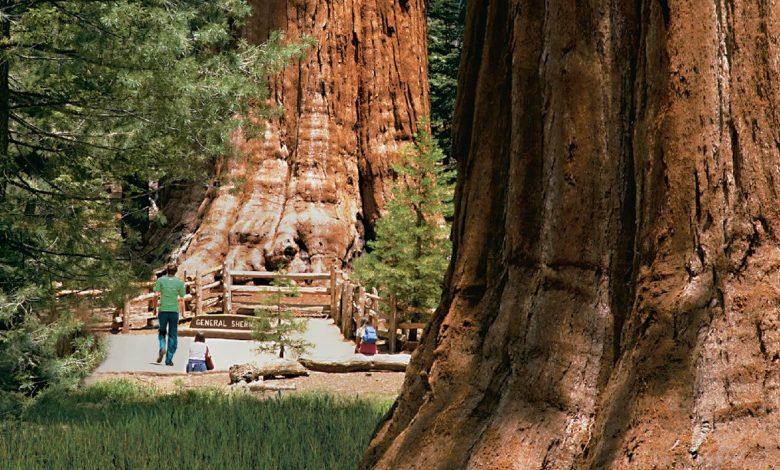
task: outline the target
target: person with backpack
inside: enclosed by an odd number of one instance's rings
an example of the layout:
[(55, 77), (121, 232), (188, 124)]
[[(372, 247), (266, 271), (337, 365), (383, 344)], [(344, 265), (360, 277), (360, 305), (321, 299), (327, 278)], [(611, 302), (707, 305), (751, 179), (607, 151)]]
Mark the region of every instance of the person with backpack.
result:
[(160, 363), (164, 356), (166, 366), (173, 366), (173, 358), (177, 348), (177, 336), (179, 313), (184, 311), (184, 298), (186, 294), (185, 282), (175, 276), (178, 267), (172, 263), (167, 266), (165, 275), (157, 279), (153, 290), (159, 295), (153, 299), (155, 309), (157, 308), (159, 299), (158, 321), (159, 329), (158, 335), (159, 345), (158, 357), (156, 362)]
[(377, 353), (377, 344), (378, 336), (376, 330), (369, 321), (369, 319), (364, 317), (361, 321), (361, 324), (356, 333), (356, 339), (357, 343), (355, 351), (356, 353), (360, 353), (366, 355), (373, 355)]

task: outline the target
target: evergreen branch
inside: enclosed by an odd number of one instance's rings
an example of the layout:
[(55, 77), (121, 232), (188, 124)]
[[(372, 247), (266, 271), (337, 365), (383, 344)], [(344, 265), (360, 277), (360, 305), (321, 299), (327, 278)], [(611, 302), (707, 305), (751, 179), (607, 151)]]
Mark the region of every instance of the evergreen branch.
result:
[[(11, 138), (8, 141), (18, 147), (19, 146), (32, 149), (32, 150), (36, 150), (48, 152), (58, 152), (59, 149), (48, 147), (41, 146), (28, 143), (24, 142)], [(10, 130), (9, 131), (10, 134), (18, 134), (17, 132)], [(22, 154), (21, 150), (17, 148), (17, 151)]]
[(123, 152), (133, 148), (140, 148), (140, 144), (139, 146), (124, 148), (102, 145), (73, 138), (68, 134), (59, 134), (46, 131), (23, 119), (14, 113), (10, 113), (9, 118), (40, 135), (60, 140), (71, 143), (87, 146), (104, 150)]
[(107, 29), (101, 25), (95, 23), (86, 18), (79, 14), (68, 10), (63, 7), (58, 3), (55, 3), (55, 8), (59, 11), (65, 15), (76, 19), (83, 24), (91, 27), (98, 31), (115, 38), (124, 40), (129, 39), (125, 36), (121, 36)]
[[(101, 256), (85, 253), (54, 251), (20, 242), (9, 239), (6, 235), (1, 235), (0, 239), (12, 246), (32, 256), (33, 256), (37, 253), (41, 253), (56, 256), (97, 260), (105, 260), (106, 256)], [(129, 258), (111, 258), (120, 261), (129, 261)]]
[(21, 178), (21, 176), (17, 175), (19, 179), (19, 183), (13, 180), (7, 180), (7, 183), (18, 188), (32, 192), (30, 193), (45, 195), (71, 200), (88, 201), (94, 201), (98, 202), (103, 201), (109, 202), (111, 200), (107, 197), (102, 198), (96, 197), (90, 197), (71, 195), (65, 193), (43, 190), (35, 188)]

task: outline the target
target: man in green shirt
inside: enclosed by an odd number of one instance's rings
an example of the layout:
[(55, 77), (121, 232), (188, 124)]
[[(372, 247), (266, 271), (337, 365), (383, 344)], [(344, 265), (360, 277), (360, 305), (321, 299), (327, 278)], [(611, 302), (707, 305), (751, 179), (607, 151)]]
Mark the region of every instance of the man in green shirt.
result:
[[(157, 279), (153, 291), (159, 293), (155, 300), (159, 297), (158, 321), (159, 327), (159, 350), (157, 363), (161, 362), (165, 355), (165, 365), (173, 366), (173, 359), (177, 346), (177, 335), (179, 312), (184, 310), (184, 298), (186, 294), (185, 283), (175, 276), (177, 269), (176, 264), (169, 264), (166, 268), (166, 275)], [(166, 334), (167, 336), (167, 349), (166, 346)]]

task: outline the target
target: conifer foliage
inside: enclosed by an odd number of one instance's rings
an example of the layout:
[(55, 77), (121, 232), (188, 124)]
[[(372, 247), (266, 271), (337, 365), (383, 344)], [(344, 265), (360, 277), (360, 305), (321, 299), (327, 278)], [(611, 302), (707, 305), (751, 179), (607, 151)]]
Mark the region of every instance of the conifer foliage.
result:
[(441, 286), (450, 255), (449, 226), (445, 220), (451, 216), (452, 206), (453, 181), (452, 171), (443, 165), (443, 154), (428, 131), (426, 122), (420, 122), (414, 144), (406, 148), (401, 155), (401, 162), (393, 167), (398, 177), (392, 188), (392, 198), (388, 201), (385, 215), (376, 223), (376, 239), (368, 242), (369, 252), (360, 257), (354, 265), (354, 275), (367, 285), (395, 295), (401, 305), (413, 307), (435, 307), (440, 300)]
[(148, 180), (203, 179), (216, 158), (231, 152), (230, 131), (248, 123), (235, 117), (264, 114), (259, 104), (268, 96), (267, 75), (283, 66), (303, 46), (283, 47), (277, 35), (263, 48), (252, 47), (237, 39), (237, 29), (251, 11), (242, 0), (146, 0), (84, 1), (55, 0), (0, 1), (0, 154), (0, 201), (5, 209), (0, 218), (0, 281), (5, 289), (56, 281), (76, 287), (126, 284), (121, 277), (132, 254), (128, 249), (139, 235), (125, 221), (132, 211), (144, 210), (138, 201), (148, 201)]
[(445, 153), (449, 155), (451, 144), (451, 126), (456, 96), (459, 66), (463, 40), (466, 0), (430, 0), (428, 4), (428, 49), (431, 110), (431, 122), (432, 134)]
[(307, 330), (307, 319), (296, 319), (292, 310), (284, 305), (285, 299), (299, 297), (300, 293), (292, 281), (278, 276), (273, 280), (272, 285), (279, 288), (277, 292), (273, 293), (265, 298), (266, 307), (256, 310), (253, 322), (252, 337), (259, 342), (258, 351), (278, 353), (280, 358), (284, 358), (286, 353), (292, 353), (297, 356), (303, 355), (313, 345), (300, 336)]
[[(251, 132), (250, 116), (264, 117), (272, 112), (262, 106), (268, 96), (267, 78), (306, 48), (305, 42), (285, 46), (278, 34), (262, 47), (250, 46), (239, 39), (239, 29), (252, 10), (243, 0), (0, 0), (0, 231), (0, 373), (4, 378), (0, 386), (12, 390), (23, 384), (36, 389), (56, 375), (49, 371), (67, 369), (63, 352), (78, 346), (51, 317), (41, 321), (26, 318), (48, 310), (56, 289), (111, 289), (119, 299), (142, 266), (134, 249), (140, 234), (128, 221), (150, 201), (149, 181), (171, 182), (184, 179), (203, 182), (216, 159), (231, 153), (230, 136), (240, 126)], [(67, 342), (68, 348), (50, 346)]]

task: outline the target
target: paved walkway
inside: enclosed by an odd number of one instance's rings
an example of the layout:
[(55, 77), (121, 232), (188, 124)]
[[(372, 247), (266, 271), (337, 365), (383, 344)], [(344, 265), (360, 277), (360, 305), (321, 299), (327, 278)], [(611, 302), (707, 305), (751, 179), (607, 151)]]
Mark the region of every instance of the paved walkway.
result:
[[(177, 350), (173, 359), (174, 367), (156, 363), (158, 343), (156, 330), (150, 330), (150, 334), (134, 335), (107, 335), (108, 356), (95, 372), (100, 373), (135, 372), (150, 372), (164, 374), (176, 374), (185, 372), (189, 347), (194, 338), (179, 336)], [(309, 319), (307, 332), (302, 336), (314, 345), (307, 355), (315, 357), (328, 357), (353, 354), (354, 344), (344, 340), (331, 319)], [(270, 354), (261, 354), (256, 351), (257, 343), (253, 341), (220, 339), (211, 339), (207, 338), (207, 342), (215, 363), (215, 370), (227, 370), (232, 364), (252, 362), (265, 357), (269, 359), (275, 357)]]

